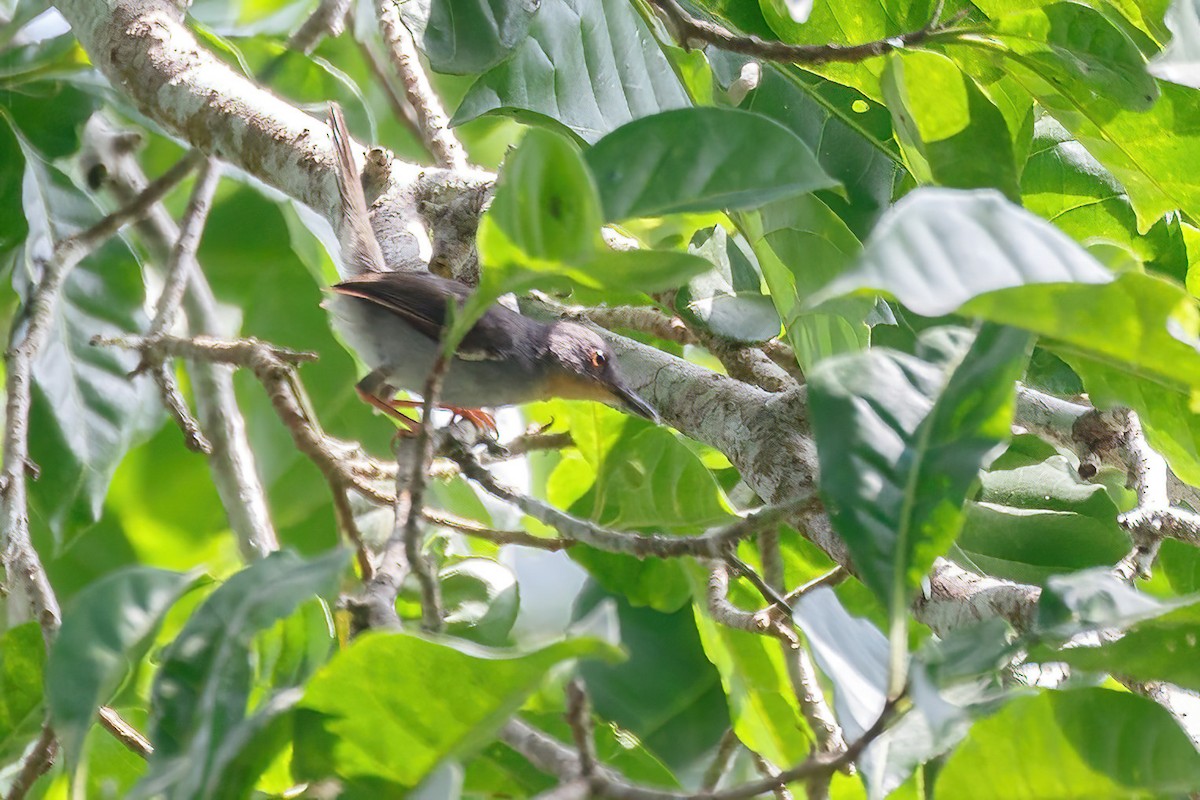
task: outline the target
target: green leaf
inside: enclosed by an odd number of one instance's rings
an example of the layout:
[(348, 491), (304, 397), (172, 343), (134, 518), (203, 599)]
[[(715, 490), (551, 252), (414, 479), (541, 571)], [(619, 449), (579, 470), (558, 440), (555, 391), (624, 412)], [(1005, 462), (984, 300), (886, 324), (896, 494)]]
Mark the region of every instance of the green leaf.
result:
[(778, 641), (770, 637), (735, 629), (715, 622), (706, 609), (707, 571), (696, 565), (689, 565), (688, 572), (692, 584), (695, 621), (705, 653), (720, 674), (734, 731), (745, 745), (774, 763), (793, 763), (803, 759), (814, 746), (814, 735), (799, 706), (788, 676), (785, 654)]
[[(1021, 61), (1010, 68), (1008, 73), (1072, 134), (1125, 188), (1136, 212), (1139, 228), (1147, 229), (1166, 212), (1180, 208), (1192, 217), (1200, 211), (1200, 181), (1195, 170), (1178, 168), (1182, 165), (1200, 163), (1200, 104), (1196, 104), (1195, 91), (1173, 84), (1160, 85), (1158, 99), (1149, 110), (1133, 111), (1112, 98), (1106, 88), (1077, 80), (1052, 81), (1054, 76), (1045, 77)], [(1002, 60), (993, 59), (993, 65), (981, 66), (988, 51), (974, 51), (970, 58), (958, 58), (959, 44), (946, 49), (968, 73), (1004, 68)]]
[(287, 695), (265, 699), (261, 713), (247, 716), (252, 680), (250, 650), (255, 635), (288, 615), (301, 603), (315, 595), (332, 593), (349, 560), (349, 551), (337, 550), (308, 561), (286, 551), (272, 554), (241, 571), (224, 583), (193, 613), (178, 636), (163, 652), (162, 663), (153, 685), (150, 736), (155, 748), (148, 773), (131, 797), (221, 798), (227, 769), (239, 766), (238, 752), (286, 708)]
[(1030, 800), (1052, 796), (1059, 800), (1186, 795), (1200, 785), (1200, 756), (1167, 711), (1150, 700), (1123, 692), (1093, 688), (1059, 692), (1051, 691), (1013, 701), (994, 716), (976, 723), (965, 742), (952, 754), (938, 776), (934, 797), (943, 800), (971, 797), (980, 800)]
[(1018, 170), (1014, 158), (1014, 146), (1002, 113), (970, 76), (964, 75), (951, 60), (941, 54), (918, 51), (891, 55), (883, 79), (883, 89), (898, 137), (901, 142), (914, 175), (919, 182), (964, 189), (993, 187), (1012, 199), (1018, 198)]
[(411, 31), (435, 71), (456, 74), (478, 73), (500, 62), (525, 39), (540, 4), (535, 0), (423, 0), (419, 2), (407, 2), (399, 5), (402, 20)]
[(893, 648), (907, 648), (902, 636), (909, 600), (936, 557), (945, 553), (961, 528), (965, 495), (1010, 434), (1014, 383), (1024, 369), (1031, 343), (1027, 334), (1011, 329), (986, 325), (972, 340), (959, 329), (932, 329), (921, 338), (926, 359), (881, 349), (821, 362), (809, 376), (809, 398), (822, 472), (822, 495), (835, 528), (846, 542), (863, 581), (890, 610)]
[(1059, 2), (1030, 10), (1003, 15), (993, 20), (991, 34), (1008, 48), (1006, 56), (1041, 79), (1062, 88), (1076, 97), (1103, 95), (1107, 101), (1135, 111), (1148, 110), (1158, 96), (1156, 82), (1146, 71), (1146, 62), (1136, 45), (1126, 34), (1097, 11), (1079, 3)]
[(526, 119), (545, 117), (565, 125), (586, 142), (594, 142), (626, 122), (664, 110), (689, 106), (690, 102), (674, 71), (636, 11), (626, 0), (543, 0), (524, 42), (505, 61), (481, 76), (468, 92), (452, 118), (455, 126), (487, 113), (502, 112)]
[(760, 293), (761, 277), (742, 248), (738, 240), (729, 237), (724, 228), (718, 226), (710, 230), (697, 233), (688, 248), (691, 252), (706, 258), (712, 265), (712, 269), (694, 278), (676, 294), (675, 306), (693, 322), (726, 339), (742, 342), (764, 342), (779, 335), (781, 323), (771, 297)]
[(1149, 62), (1149, 72), (1159, 78), (1196, 89), (1200, 87), (1200, 5), (1194, 0), (1173, 0), (1165, 16), (1165, 23), (1171, 34), (1171, 39), (1165, 48)]
[(1186, 689), (1200, 690), (1200, 660), (1197, 655), (1200, 644), (1200, 608), (1193, 604), (1138, 623), (1126, 630), (1121, 638), (1114, 641), (1104, 641), (1097, 647), (1073, 647), (1056, 650), (1053, 657), (1077, 668), (1122, 675), (1141, 681), (1167, 681)]
[(496, 196), (479, 226), (478, 249), (483, 269), (479, 286), (455, 324), (464, 330), (503, 293), (539, 288), (579, 286), (587, 290), (649, 292), (675, 287), (710, 267), (704, 260), (686, 253), (653, 250), (613, 251), (598, 249), (599, 233), (603, 221), (596, 187), (576, 146), (566, 138), (546, 130), (532, 129), (508, 158), (498, 180)]
[(979, 501), (967, 505), (967, 515), (956, 545), (967, 557), (964, 565), (992, 576), (1027, 583), (1042, 584), (1050, 575), (1118, 562), (1132, 547), (1127, 533), (1116, 522), (1118, 510), (1102, 485), (1081, 483), (1076, 472), (1063, 456), (1056, 454), (1042, 461), (1029, 459), (984, 473)]
[(490, 646), (501, 646), (510, 643), (510, 631), (517, 617), (520, 604), (519, 587), (512, 569), (492, 560), (481, 558), (469, 558), (450, 564), (439, 572), (446, 630), (449, 634)]
[[(29, 486), (31, 505), (55, 535), (58, 545), (68, 543), (67, 534), (77, 534), (98, 519), (111, 476), (128, 449), (162, 424), (163, 416), (157, 393), (149, 380), (132, 380), (127, 376), (137, 365), (138, 355), (118, 349), (91, 346), (93, 336), (119, 336), (144, 329), (148, 322), (144, 313), (145, 293), (137, 259), (122, 238), (113, 237), (70, 272), (52, 317), (49, 336), (33, 364), (33, 403), (30, 414), (30, 456), (40, 468), (40, 479)], [(63, 174), (25, 146), (24, 215), (30, 227), (22, 265), (12, 277), (22, 301), (27, 301), (32, 283), (41, 277), (43, 263), (51, 257), (54, 244), (98, 221), (102, 215), (96, 205)]]
[(1038, 602), (1037, 630), (1040, 635), (1066, 641), (1082, 633), (1093, 633), (1100, 630), (1126, 627), (1139, 621), (1156, 617), (1181, 603), (1176, 601), (1165, 604), (1123, 583), (1113, 575), (1110, 569), (1095, 568), (1047, 579)]
[[(9, 628), (0, 638), (0, 756), (6, 763), (16, 760), (30, 743), (37, 737), (43, 723), (42, 707), (46, 651), (42, 630), (37, 622), (33, 621)], [(62, 742), (63, 731), (56, 728)], [(94, 714), (94, 705), (89, 711)]]
[(834, 303), (816, 311), (805, 309), (806, 302), (815, 292), (844, 272), (861, 249), (861, 244), (841, 219), (820, 199), (810, 196), (772, 204), (755, 215), (741, 215), (740, 221), (757, 257), (773, 301), (802, 368), (809, 369), (822, 358), (862, 350), (869, 342), (869, 330), (865, 322), (876, 300), (859, 298)]
[(313, 678), (306, 690), (298, 719), (294, 769), (298, 777), (312, 780), (334, 775), (353, 786), (360, 781), (414, 787), (446, 756), (465, 755), (486, 743), (557, 663), (582, 657), (614, 658), (619, 654), (612, 646), (593, 638), (569, 639), (523, 654), (464, 645), (460, 648), (406, 634), (368, 633), (356, 639)]
[(22, 186), (25, 169), (24, 155), (16, 134), (5, 118), (0, 121), (0, 180), (0, 217), (11, 222), (0, 233), (0, 254), (4, 253), (24, 240), (29, 229), (23, 213), (22, 200)]
[(586, 684), (597, 715), (619, 726), (625, 735), (631, 734), (677, 772), (703, 757), (731, 724), (719, 673), (706, 658), (690, 603), (666, 615), (651, 608), (633, 606), (623, 598), (606, 593), (594, 580), (584, 587), (574, 604), (572, 619), (581, 619), (602, 603), (615, 603), (622, 647), (628, 654), (628, 660), (616, 664), (592, 660), (580, 664), (579, 672)]
[(950, 313), (978, 295), (1008, 287), (1052, 283), (1107, 283), (1114, 276), (1067, 236), (1048, 223), (1006, 201), (999, 193), (987, 190), (959, 191), (940, 189), (918, 189), (905, 197), (886, 213), (868, 241), (858, 261), (808, 300), (807, 307), (815, 307), (834, 297), (861, 289), (886, 291), (918, 315), (935, 316)]
[[(606, 219), (612, 220), (663, 215), (673, 213), (742, 209), (758, 207), (775, 200), (834, 186), (836, 182), (825, 174), (809, 147), (787, 128), (766, 117), (736, 109), (688, 108), (668, 111), (632, 121), (599, 140), (584, 156), (597, 182)], [(751, 150), (756, 155), (752, 160), (745, 157)]]
[(107, 702), (147, 651), (168, 610), (195, 582), (196, 576), (142, 566), (133, 566), (112, 573), (91, 584), (76, 596), (64, 613), (62, 625), (48, 660), (46, 682), (47, 703), (57, 733), (66, 753), (69, 768), (73, 768), (79, 758), (85, 735), (93, 723), (97, 708)]

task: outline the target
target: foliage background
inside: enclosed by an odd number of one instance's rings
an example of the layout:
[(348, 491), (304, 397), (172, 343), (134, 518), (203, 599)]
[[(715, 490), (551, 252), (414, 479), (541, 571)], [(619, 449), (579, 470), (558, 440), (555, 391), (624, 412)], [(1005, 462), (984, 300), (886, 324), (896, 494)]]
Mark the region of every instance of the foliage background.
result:
[[(1200, 5), (1191, 0), (738, 2), (495, 0), (360, 3), (197, 0), (184, 11), (166, 2), (0, 0), (0, 303), (9, 327), (2, 499), (7, 626), (0, 641), (0, 781), (8, 797), (672, 797), (806, 794), (811, 797), (1176, 797), (1200, 794), (1195, 716), (1200, 462), (1200, 316), (1195, 299), (1200, 197)], [(375, 229), (392, 266), (431, 268), (478, 285), (475, 308), (516, 290), (529, 314), (573, 313), (611, 330), (627, 375), (664, 416), (663, 427), (593, 404), (547, 401), (500, 416), (507, 454), (438, 441), (428, 494), (413, 490), (411, 442), (393, 459), (390, 425), (354, 397), (360, 365), (333, 335), (319, 301), (341, 272), (325, 109), (333, 101), (367, 147)], [(214, 452), (189, 452), (148, 374), (130, 377), (142, 355), (181, 385)], [(95, 346), (92, 339), (145, 335), (180, 264), (192, 272), (170, 345)], [(294, 368), (287, 353), (174, 358), (195, 334), (254, 339), (320, 357)], [(182, 179), (115, 236), (88, 232), (178, 163)], [(867, 54), (826, 48), (886, 41)], [(190, 246), (174, 222), (203, 230)]]

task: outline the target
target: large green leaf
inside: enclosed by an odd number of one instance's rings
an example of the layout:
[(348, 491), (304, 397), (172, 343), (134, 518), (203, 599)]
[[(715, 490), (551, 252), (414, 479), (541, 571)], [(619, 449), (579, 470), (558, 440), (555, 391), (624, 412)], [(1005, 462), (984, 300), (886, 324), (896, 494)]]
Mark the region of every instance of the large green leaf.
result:
[(950, 757), (938, 776), (934, 798), (949, 800), (967, 797), (983, 800), (1029, 800), (1052, 797), (1057, 800), (1185, 796), (1200, 785), (1200, 756), (1167, 711), (1152, 701), (1123, 692), (1094, 688), (1041, 694), (1012, 701), (998, 714), (975, 724), (966, 740)]
[(997, 188), (1012, 200), (1018, 197), (1018, 167), (1014, 159), (1014, 145), (1002, 113), (970, 76), (964, 75), (950, 59), (937, 53), (913, 52), (893, 55), (883, 76), (883, 89), (898, 137), (902, 144), (915, 177), (921, 182), (956, 188)]
[(566, 138), (546, 130), (532, 129), (506, 163), (498, 182), (495, 198), (479, 226), (478, 247), (483, 270), (479, 286), (462, 316), (460, 325), (474, 319), (502, 294), (538, 286), (542, 288), (577, 286), (592, 290), (617, 290), (637, 293), (658, 291), (685, 283), (690, 276), (709, 270), (706, 260), (681, 252), (644, 250), (612, 251), (598, 247), (602, 219), (596, 187), (576, 146)]
[[(138, 355), (115, 348), (92, 347), (93, 336), (118, 336), (143, 329), (148, 322), (144, 313), (145, 294), (137, 259), (123, 239), (113, 238), (83, 261), (69, 275), (52, 317), (50, 335), (34, 361), (33, 403), (30, 414), (30, 456), (40, 468), (40, 479), (30, 485), (30, 503), (61, 544), (97, 520), (113, 471), (130, 446), (156, 428), (163, 419), (157, 394), (149, 379), (131, 380), (127, 376), (137, 365)], [(14, 274), (13, 281), (24, 302), (56, 243), (98, 221), (102, 215), (94, 203), (59, 170), (43, 161), (33, 150), (25, 146), (24, 214), (29, 226), (22, 267)]]
[(500, 62), (525, 39), (534, 16), (540, 5), (536, 0), (422, 0), (399, 4), (401, 18), (414, 35), (434, 70), (446, 73), (467, 74), (480, 72)]
[(1030, 342), (1027, 333), (997, 326), (985, 326), (973, 339), (960, 329), (933, 329), (922, 337), (924, 359), (882, 349), (821, 362), (809, 377), (809, 398), (822, 472), (821, 491), (835, 528), (846, 542), (860, 576), (889, 610), (893, 648), (907, 647), (902, 635), (910, 598), (936, 557), (945, 553), (963, 525), (963, 500), (980, 473), (1010, 434), (1014, 385), (1027, 360)]
[(148, 773), (131, 797), (222, 798), (228, 769), (242, 770), (241, 751), (285, 709), (289, 694), (266, 698), (259, 713), (248, 716), (247, 709), (252, 682), (251, 647), (256, 634), (292, 613), (297, 606), (311, 597), (332, 592), (349, 561), (349, 551), (336, 550), (308, 562), (287, 551), (275, 553), (241, 571), (220, 587), (193, 613), (178, 636), (165, 651), (153, 688), (150, 738), (155, 748)]
[(333, 775), (353, 786), (360, 783), (379, 787), (379, 797), (390, 786), (414, 787), (446, 756), (467, 754), (486, 743), (557, 663), (578, 657), (616, 657), (615, 648), (594, 638), (572, 638), (525, 654), (433, 641), (406, 634), (370, 633), (360, 637), (338, 655), (308, 684), (298, 717), (294, 770), (302, 779), (318, 779)]
[(959, 552), (966, 557), (964, 565), (990, 575), (1020, 582), (1041, 584), (1052, 574), (1116, 563), (1131, 549), (1128, 535), (1117, 523), (1117, 508), (1102, 484), (1080, 482), (1074, 468), (1058, 453), (1043, 459), (1022, 455), (1014, 458), (1012, 449), (1005, 455), (1003, 468), (997, 463), (983, 477), (979, 500), (968, 505), (966, 519), (957, 543)]
[(694, 278), (676, 294), (675, 307), (691, 321), (728, 340), (744, 342), (762, 342), (776, 337), (781, 329), (781, 322), (771, 297), (763, 294), (761, 288), (762, 278), (744, 247), (744, 239), (730, 237), (721, 226), (693, 235), (689, 251), (706, 258), (713, 265), (711, 270)]
[(1006, 201), (998, 192), (983, 190), (965, 192), (942, 189), (920, 189), (906, 196), (889, 211), (868, 240), (859, 261), (808, 300), (811, 308), (841, 294), (865, 288), (888, 292), (911, 310), (930, 317), (952, 312), (974, 296), (1008, 287), (1052, 283), (1107, 283), (1114, 276), (1071, 239), (1045, 221)]
[(543, 0), (526, 39), (507, 60), (490, 70), (473, 85), (454, 114), (453, 124), (460, 124), (486, 113), (498, 111), (524, 117), (531, 115), (550, 118), (570, 128), (584, 141), (593, 142), (631, 120), (667, 109), (685, 107), (691, 103), (674, 72), (641, 18), (626, 0)]
[[(688, 108), (668, 111), (632, 121), (599, 140), (585, 155), (598, 186), (606, 218), (610, 220), (661, 215), (680, 212), (752, 208), (783, 198), (834, 186), (836, 182), (825, 174), (809, 147), (786, 127), (766, 117), (734, 109), (710, 108)], [(752, 149), (756, 158), (747, 161), (745, 154)]]
[[(1200, 105), (1196, 101), (1194, 91), (1174, 84), (1161, 84), (1157, 101), (1147, 111), (1145, 102), (1136, 110), (1121, 103), (1119, 97), (1131, 102), (1143, 80), (1136, 73), (1133, 56), (1117, 38), (1122, 35), (1097, 13), (1083, 20), (1081, 35), (1090, 30), (1101, 41), (1107, 41), (1121, 52), (1121, 77), (1114, 78), (1115, 86), (1124, 92), (1111, 94), (1104, 84), (1061, 75), (1056, 68), (1041, 70), (1045, 63), (1022, 57), (1009, 62), (989, 45), (981, 50), (972, 45), (953, 45), (946, 50), (969, 74), (1004, 69), (1068, 130), (1101, 163), (1119, 180), (1128, 192), (1142, 230), (1150, 227), (1163, 213), (1178, 208), (1193, 216), (1200, 210), (1200, 182), (1197, 171), (1179, 166), (1200, 163)], [(1018, 21), (1036, 27), (1039, 10), (1021, 16)], [(958, 57), (960, 46), (973, 48), (970, 58)], [(988, 54), (992, 56), (992, 64), (986, 64)]]
[(11, 627), (0, 638), (0, 758), (7, 762), (17, 759), (29, 744), (37, 737), (43, 723), (42, 707), (46, 660), (45, 642), (40, 626), (34, 621)]
[(584, 679), (597, 714), (637, 737), (643, 745), (675, 770), (685, 769), (708, 752), (731, 723), (718, 672), (706, 659), (691, 606), (686, 606), (666, 615), (650, 608), (633, 606), (623, 598), (606, 593), (594, 581), (582, 590), (573, 607), (573, 619), (581, 619), (602, 603), (615, 603), (622, 647), (629, 655), (621, 664), (590, 660), (579, 665), (580, 676)]
[(113, 573), (93, 583), (77, 595), (64, 614), (63, 623), (47, 664), (46, 697), (55, 728), (71, 766), (76, 763), (86, 734), (94, 720), (97, 707), (106, 703), (145, 653), (168, 610), (194, 582), (195, 576), (150, 567), (134, 566)]

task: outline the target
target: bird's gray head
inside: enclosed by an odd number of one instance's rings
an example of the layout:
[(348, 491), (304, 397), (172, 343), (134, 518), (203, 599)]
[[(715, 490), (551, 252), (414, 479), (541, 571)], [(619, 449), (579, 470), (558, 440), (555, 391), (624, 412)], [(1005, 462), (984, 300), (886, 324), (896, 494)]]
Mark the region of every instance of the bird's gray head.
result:
[(551, 395), (570, 399), (585, 399), (611, 403), (640, 416), (658, 422), (657, 412), (628, 386), (612, 348), (606, 340), (594, 331), (580, 324), (560, 320), (551, 326), (548, 333), (547, 344), (553, 368), (547, 378)]

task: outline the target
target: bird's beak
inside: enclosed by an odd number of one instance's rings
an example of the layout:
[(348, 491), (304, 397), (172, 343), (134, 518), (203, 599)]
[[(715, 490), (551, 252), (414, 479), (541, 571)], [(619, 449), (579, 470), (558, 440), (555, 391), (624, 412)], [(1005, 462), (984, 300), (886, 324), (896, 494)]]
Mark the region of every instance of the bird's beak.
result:
[(623, 409), (658, 424), (660, 420), (659, 414), (651, 405), (632, 390), (623, 384), (617, 384), (610, 389)]

